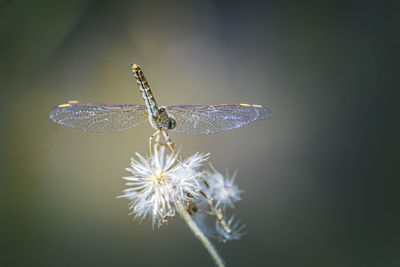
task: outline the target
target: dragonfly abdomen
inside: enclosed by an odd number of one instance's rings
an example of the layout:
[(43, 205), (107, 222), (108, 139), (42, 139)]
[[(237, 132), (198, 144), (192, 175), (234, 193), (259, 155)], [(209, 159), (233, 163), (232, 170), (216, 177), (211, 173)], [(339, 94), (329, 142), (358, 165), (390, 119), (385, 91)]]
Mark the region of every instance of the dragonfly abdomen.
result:
[(139, 65), (133, 63), (132, 68), (133, 72), (140, 91), (147, 107), (150, 115), (154, 118), (156, 118), (159, 114), (159, 109), (152, 92), (150, 88), (146, 78), (143, 73)]

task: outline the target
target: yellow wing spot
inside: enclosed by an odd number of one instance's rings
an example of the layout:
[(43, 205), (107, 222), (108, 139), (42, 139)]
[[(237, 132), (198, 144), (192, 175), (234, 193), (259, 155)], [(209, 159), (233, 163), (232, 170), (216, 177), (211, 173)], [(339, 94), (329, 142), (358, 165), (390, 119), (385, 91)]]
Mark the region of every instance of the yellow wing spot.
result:
[(251, 105), (254, 107), (261, 108), (263, 107), (260, 105), (256, 105), (255, 104)]
[(76, 100), (71, 100), (69, 101), (68, 102), (68, 103), (73, 104), (75, 104), (79, 102)]
[(69, 104), (62, 104), (57, 106), (60, 108), (65, 107), (67, 107), (72, 106)]
[(250, 104), (240, 103), (241, 106), (252, 106)]

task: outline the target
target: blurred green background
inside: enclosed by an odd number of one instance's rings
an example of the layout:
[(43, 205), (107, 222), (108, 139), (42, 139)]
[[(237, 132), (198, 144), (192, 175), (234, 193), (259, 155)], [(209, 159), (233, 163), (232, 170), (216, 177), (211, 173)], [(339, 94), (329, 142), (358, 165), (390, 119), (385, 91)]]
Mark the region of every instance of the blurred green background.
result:
[(399, 59), (400, 8), (399, 1), (349, 1), (345, 2), (323, 1), (284, 3), (280, 1), (66, 1), (0, 1), (0, 79), (1, 167), (0, 266), (213, 266), (209, 256), (180, 218), (171, 219), (167, 226), (153, 230), (148, 219), (140, 224), (128, 216), (128, 201), (115, 199), (124, 188), (122, 177), (128, 174), (124, 169), (135, 152), (147, 153), (147, 139), (153, 132), (149, 125), (145, 124), (128, 131), (111, 134), (94, 134), (58, 126), (48, 118), (49, 109), (63, 101), (75, 99), (97, 102), (143, 104), (131, 72), (130, 63), (141, 64), (160, 105), (244, 102), (264, 105), (272, 109), (272, 118), (236, 130), (208, 136), (171, 135), (186, 156), (196, 152), (211, 152), (211, 161), (220, 171), (239, 169), (238, 184), (246, 192), (234, 212), (246, 224), (248, 233), (242, 240), (215, 244), (229, 266), (400, 266), (400, 236), (398, 214), (399, 195), (398, 150), (399, 125), (397, 100)]

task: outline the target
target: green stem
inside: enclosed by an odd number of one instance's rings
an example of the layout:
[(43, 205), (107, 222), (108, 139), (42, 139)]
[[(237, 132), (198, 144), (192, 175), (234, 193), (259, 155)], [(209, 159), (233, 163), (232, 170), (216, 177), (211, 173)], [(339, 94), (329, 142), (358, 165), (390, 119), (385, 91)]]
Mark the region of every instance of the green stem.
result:
[(221, 258), (216, 250), (209, 240), (200, 229), (196, 224), (192, 217), (191, 216), (181, 204), (176, 205), (180, 214), (185, 221), (193, 232), (196, 237), (201, 241), (205, 248), (206, 248), (218, 267), (225, 267), (225, 265), (223, 259)]

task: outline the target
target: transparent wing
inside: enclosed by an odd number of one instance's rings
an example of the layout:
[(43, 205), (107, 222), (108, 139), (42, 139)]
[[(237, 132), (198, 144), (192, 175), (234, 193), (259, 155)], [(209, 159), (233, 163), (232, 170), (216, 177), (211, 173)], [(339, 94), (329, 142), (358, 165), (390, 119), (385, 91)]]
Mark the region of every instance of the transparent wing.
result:
[(74, 101), (70, 101), (55, 107), (50, 111), (49, 117), (55, 122), (59, 124), (73, 128), (77, 128), (85, 131), (94, 132), (111, 132), (120, 131), (131, 128), (146, 120), (147, 116), (147, 109), (145, 106), (124, 104), (110, 104), (94, 103)]
[(266, 119), (271, 115), (270, 111), (266, 108), (259, 105), (252, 105), (240, 103), (234, 103), (230, 104), (206, 105), (189, 105), (173, 106), (167, 107), (167, 113), (176, 120), (176, 127), (170, 131), (188, 134), (210, 134), (241, 127), (255, 121)]

